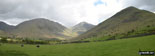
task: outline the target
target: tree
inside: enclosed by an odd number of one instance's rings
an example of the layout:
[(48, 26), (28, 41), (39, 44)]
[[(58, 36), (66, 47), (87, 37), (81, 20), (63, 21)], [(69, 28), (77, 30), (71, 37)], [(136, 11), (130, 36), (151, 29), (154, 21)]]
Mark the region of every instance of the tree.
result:
[(1, 40), (1, 42), (6, 43), (7, 43), (7, 38), (3, 37)]

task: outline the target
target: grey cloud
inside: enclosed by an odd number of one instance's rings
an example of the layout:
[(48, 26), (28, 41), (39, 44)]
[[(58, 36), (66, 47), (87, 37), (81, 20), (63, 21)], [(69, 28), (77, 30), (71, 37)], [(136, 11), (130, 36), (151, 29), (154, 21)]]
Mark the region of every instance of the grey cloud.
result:
[[(75, 9), (69, 8), (63, 6), (66, 5), (70, 6), (75, 4), (79, 5), (82, 2), (86, 2), (89, 0), (0, 0), (0, 20), (4, 20), (10, 22), (8, 23), (17, 24), (25, 20), (29, 20), (30, 19), (42, 17), (52, 20), (59, 22), (67, 26), (72, 26), (76, 24), (77, 22), (74, 18), (73, 14), (74, 10)], [(138, 7), (139, 8), (144, 9), (155, 12), (155, 0), (116, 0), (123, 4), (123, 7), (134, 6)], [(85, 17), (87, 13), (85, 10), (85, 6), (81, 6), (79, 10), (77, 11), (81, 14), (80, 17)]]
[(24, 20), (35, 18), (43, 17), (48, 18), (48, 19), (57, 21), (63, 23), (68, 26), (72, 26), (70, 24), (74, 22), (74, 20), (69, 18), (70, 16), (68, 15), (73, 13), (68, 10), (68, 11), (66, 10), (65, 12), (64, 10), (60, 8), (60, 6), (65, 4), (69, 4), (75, 1), (65, 0), (70, 2), (65, 2), (61, 0), (11, 0), (13, 1), (7, 0), (0, 0), (0, 15), (1, 19), (5, 20), (8, 19), (12, 19), (16, 18)]
[(1, 9), (0, 7), (0, 14), (4, 14), (12, 11), (17, 8), (15, 7), (18, 7), (18, 2), (16, 2), (5, 0), (1, 0), (0, 5)]

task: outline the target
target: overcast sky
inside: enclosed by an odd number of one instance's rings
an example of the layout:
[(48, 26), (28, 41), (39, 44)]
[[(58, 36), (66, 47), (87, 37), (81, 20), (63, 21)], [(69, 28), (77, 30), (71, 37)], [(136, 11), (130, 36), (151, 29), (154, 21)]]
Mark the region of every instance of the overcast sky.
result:
[(134, 6), (140, 9), (149, 10), (147, 11), (155, 12), (155, 0), (0, 0), (0, 21), (4, 21), (9, 24), (14, 25), (16, 25), (26, 20), (28, 20), (38, 18), (47, 18), (47, 19), (55, 21), (60, 23), (68, 27), (72, 26), (80, 22), (84, 21), (95, 25), (105, 20), (113, 15), (119, 11), (125, 8), (130, 6)]

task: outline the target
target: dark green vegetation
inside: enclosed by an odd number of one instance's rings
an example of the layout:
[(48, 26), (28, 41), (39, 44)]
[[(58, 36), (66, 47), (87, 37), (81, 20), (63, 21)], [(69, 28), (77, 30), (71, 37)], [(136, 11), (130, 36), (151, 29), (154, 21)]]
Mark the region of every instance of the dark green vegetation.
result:
[(110, 40), (119, 39), (133, 37), (139, 36), (143, 36), (148, 35), (155, 34), (155, 14), (151, 12), (143, 10), (140, 10), (134, 7), (129, 7), (119, 12), (110, 18), (101, 23), (92, 29), (83, 34), (82, 34), (73, 40), (84, 40), (91, 41), (106, 40)]
[(24, 45), (24, 47), (21, 47), (20, 44), (2, 44), (0, 47), (0, 55), (3, 56), (11, 56), (9, 55), (14, 56), (141, 56), (138, 53), (139, 49), (146, 51), (153, 51), (155, 48), (155, 35), (152, 35), (148, 36), (134, 38), (124, 39), (114, 40), (102, 42), (98, 42), (82, 43), (72, 44), (56, 45), (40, 45), (40, 48), (37, 48), (36, 45)]

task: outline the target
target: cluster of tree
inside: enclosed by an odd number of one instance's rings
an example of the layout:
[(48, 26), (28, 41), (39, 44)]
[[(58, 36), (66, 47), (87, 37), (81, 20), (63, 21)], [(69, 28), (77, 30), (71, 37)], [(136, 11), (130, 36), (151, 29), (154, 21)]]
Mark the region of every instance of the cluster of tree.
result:
[(59, 43), (63, 44), (63, 41), (55, 38), (49, 39), (37, 39), (23, 38), (13, 38), (0, 36), (0, 43), (15, 43), (28, 44), (61, 44)]
[(20, 38), (13, 38), (5, 36), (0, 36), (0, 42), (5, 43), (22, 43)]
[(39, 40), (35, 40), (27, 39), (27, 38), (21, 41), (24, 43), (29, 44), (49, 44), (49, 41)]
[(26, 39), (28, 38), (21, 40), (23, 39), (13, 39), (6, 37), (0, 37), (0, 42), (3, 43), (20, 43), (33, 44), (49, 44), (49, 41), (40, 40), (36, 40)]

